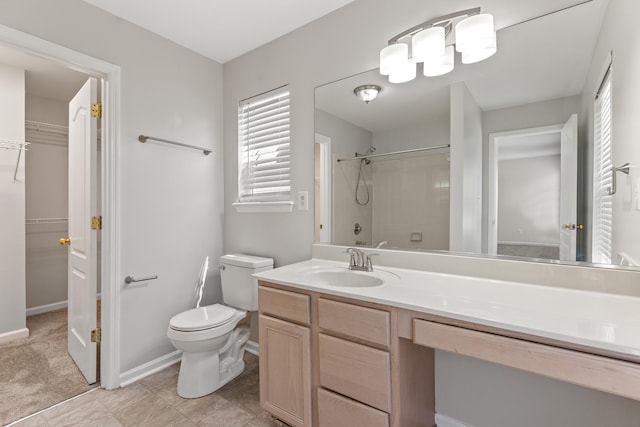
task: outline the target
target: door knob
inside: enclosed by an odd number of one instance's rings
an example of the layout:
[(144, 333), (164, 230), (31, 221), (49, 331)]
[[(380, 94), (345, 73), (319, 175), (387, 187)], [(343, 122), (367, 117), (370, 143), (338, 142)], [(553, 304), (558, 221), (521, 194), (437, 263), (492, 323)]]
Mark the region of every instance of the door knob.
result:
[(71, 239), (69, 238), (60, 238), (59, 240), (59, 244), (62, 245), (70, 245), (71, 241)]

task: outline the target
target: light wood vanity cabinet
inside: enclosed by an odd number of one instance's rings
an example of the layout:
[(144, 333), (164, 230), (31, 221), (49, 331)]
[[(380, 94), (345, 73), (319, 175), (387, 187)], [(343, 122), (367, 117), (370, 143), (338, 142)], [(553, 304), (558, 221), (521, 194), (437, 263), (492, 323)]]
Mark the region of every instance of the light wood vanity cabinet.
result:
[[(375, 427), (395, 427), (432, 426), (434, 417), (433, 374), (433, 350), (413, 344), (410, 340), (399, 338), (397, 332), (397, 312), (395, 308), (306, 291), (260, 281), (259, 293), (260, 365), (261, 406), (277, 418), (293, 426), (346, 427), (358, 426)], [(310, 408), (305, 407), (307, 400)]]
[[(356, 305), (319, 298), (318, 303), (319, 327), (324, 332), (318, 333), (318, 360), (321, 386), (386, 412), (391, 412), (391, 358), (388, 349), (390, 345), (390, 315), (388, 311), (369, 308)], [(386, 349), (378, 349), (351, 340), (357, 340), (379, 344)]]
[(311, 396), (311, 341), (309, 296), (268, 288), (260, 287), (259, 292), (260, 309), (259, 320), (259, 331), (260, 353), (259, 363), (260, 379), (260, 398), (261, 406), (277, 418), (293, 426), (299, 427), (312, 425)]

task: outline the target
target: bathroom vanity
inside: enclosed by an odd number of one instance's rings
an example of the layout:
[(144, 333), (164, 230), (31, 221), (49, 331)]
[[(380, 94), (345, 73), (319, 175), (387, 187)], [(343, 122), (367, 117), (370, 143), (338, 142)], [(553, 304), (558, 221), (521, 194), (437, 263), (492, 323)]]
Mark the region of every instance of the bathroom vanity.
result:
[(640, 401), (640, 297), (582, 290), (382, 266), (370, 273), (349, 271), (346, 262), (312, 259), (259, 274), (260, 388), (262, 407), (276, 417), (293, 426), (433, 426), (435, 421), (434, 349), (452, 352), (634, 399)]
[(422, 425), (419, 420), (434, 419), (433, 377), (433, 349), (413, 345), (409, 340), (400, 338), (396, 332), (398, 316), (396, 308), (318, 292), (307, 291), (260, 280), (259, 290), (260, 312), (260, 389), (262, 406), (276, 417), (293, 426), (324, 425), (328, 426), (349, 425), (385, 426), (394, 425)]

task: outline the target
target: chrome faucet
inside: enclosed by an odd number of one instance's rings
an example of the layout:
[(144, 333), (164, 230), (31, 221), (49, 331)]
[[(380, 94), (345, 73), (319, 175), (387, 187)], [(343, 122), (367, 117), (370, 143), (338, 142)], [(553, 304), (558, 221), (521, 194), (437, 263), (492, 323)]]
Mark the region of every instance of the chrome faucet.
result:
[(387, 244), (389, 242), (382, 240), (384, 241), (380, 241), (376, 246), (376, 249), (378, 249)]
[(379, 254), (364, 254), (362, 250), (354, 248), (347, 248), (346, 253), (350, 254), (349, 270), (361, 271), (365, 271), (369, 272), (373, 271), (373, 265), (372, 267), (371, 257)]

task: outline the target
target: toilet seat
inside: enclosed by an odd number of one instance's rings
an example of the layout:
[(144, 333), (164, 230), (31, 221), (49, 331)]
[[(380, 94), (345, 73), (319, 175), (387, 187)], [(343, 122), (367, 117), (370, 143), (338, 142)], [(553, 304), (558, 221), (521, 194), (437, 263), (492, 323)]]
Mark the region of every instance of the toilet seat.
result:
[(214, 304), (208, 306), (192, 309), (178, 314), (171, 318), (170, 323), (170, 328), (178, 331), (189, 332), (200, 331), (217, 327), (225, 324), (231, 322), (237, 312), (235, 309), (221, 304)]

